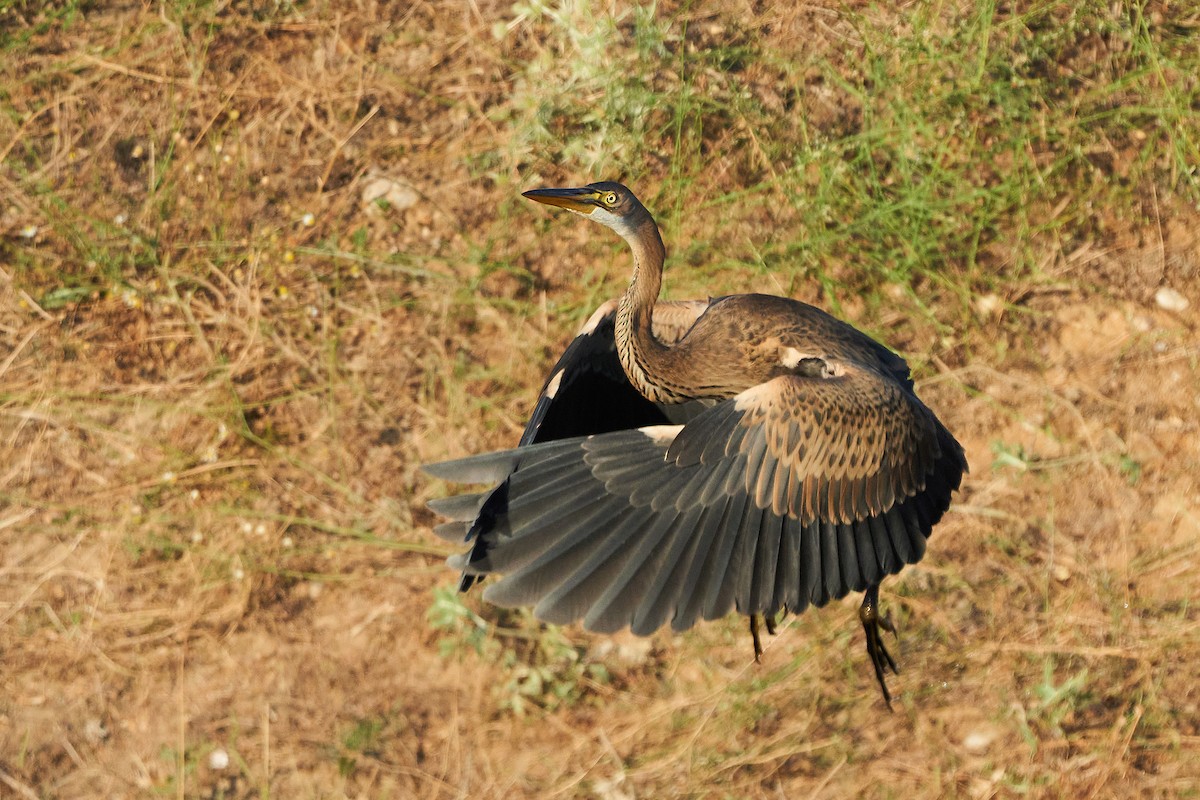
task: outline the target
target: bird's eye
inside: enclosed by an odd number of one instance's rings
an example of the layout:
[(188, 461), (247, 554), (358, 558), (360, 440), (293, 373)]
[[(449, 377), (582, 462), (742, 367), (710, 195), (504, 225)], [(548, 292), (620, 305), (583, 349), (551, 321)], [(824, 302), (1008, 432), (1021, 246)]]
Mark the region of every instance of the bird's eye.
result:
[(616, 204), (618, 199), (616, 193), (611, 192), (605, 195), (604, 199), (605, 205), (612, 206)]

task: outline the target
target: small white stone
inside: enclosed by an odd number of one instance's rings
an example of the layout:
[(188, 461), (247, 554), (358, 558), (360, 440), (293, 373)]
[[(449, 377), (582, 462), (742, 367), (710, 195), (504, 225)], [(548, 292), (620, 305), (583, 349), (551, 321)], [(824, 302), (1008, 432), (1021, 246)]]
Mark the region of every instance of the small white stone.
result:
[(218, 771), (228, 768), (230, 761), (228, 753), (223, 748), (218, 748), (210, 753), (208, 761), (210, 769)]
[(409, 185), (403, 181), (384, 176), (377, 176), (367, 182), (361, 191), (361, 201), (370, 213), (377, 213), (381, 210), (377, 202), (382, 201), (391, 209), (397, 211), (405, 211), (416, 205), (420, 199), (420, 195)]
[(1159, 287), (1155, 294), (1155, 301), (1159, 307), (1172, 312), (1181, 312), (1187, 309), (1190, 304), (1189, 300), (1179, 292), (1169, 287)]
[(85, 722), (84, 734), (87, 739), (93, 743), (98, 743), (108, 738), (109, 732), (104, 726), (101, 720), (97, 718), (90, 718)]
[(986, 751), (995, 738), (995, 732), (980, 730), (968, 734), (963, 740), (963, 747), (969, 752), (976, 754), (982, 754)]
[(982, 317), (989, 317), (1003, 309), (1003, 302), (1000, 297), (992, 293), (978, 297), (975, 302), (976, 312)]

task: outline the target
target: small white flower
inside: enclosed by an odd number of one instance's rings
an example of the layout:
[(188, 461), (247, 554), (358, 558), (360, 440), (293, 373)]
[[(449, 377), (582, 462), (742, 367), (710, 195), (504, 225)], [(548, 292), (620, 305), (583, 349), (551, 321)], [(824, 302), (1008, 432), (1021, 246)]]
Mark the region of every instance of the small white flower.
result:
[(315, 215), (311, 213), (305, 213), (301, 219), (302, 224), (307, 227), (312, 227), (315, 223)]
[(113, 221), (115, 225), (120, 226), (124, 226), (127, 220), (127, 215), (124, 213), (119, 213), (114, 216)]
[(39, 231), (38, 225), (27, 225), (21, 228), (19, 235), (23, 238), (28, 239), (32, 239), (36, 237)]

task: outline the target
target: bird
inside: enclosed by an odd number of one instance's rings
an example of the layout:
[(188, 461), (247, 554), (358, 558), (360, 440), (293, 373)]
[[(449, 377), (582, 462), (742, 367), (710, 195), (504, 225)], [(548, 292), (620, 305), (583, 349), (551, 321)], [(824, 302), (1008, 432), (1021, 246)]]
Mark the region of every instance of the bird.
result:
[(886, 706), (893, 707), (885, 673), (899, 674), (882, 632), (898, 636), (889, 614), (880, 613), (880, 581), (923, 558), (933, 526), (941, 520), (968, 469), (963, 447), (917, 395), (906, 360), (866, 334), (810, 304), (769, 294), (737, 294), (690, 301), (659, 300), (666, 250), (652, 215), (627, 186), (607, 180), (577, 188), (536, 188), (522, 194), (532, 201), (567, 210), (612, 229), (625, 240), (633, 257), (633, 276), (624, 294), (598, 308), (552, 367), (517, 447), (423, 466), (425, 473), (452, 483), (485, 484), (490, 488), (430, 501), (431, 510), (448, 519), (433, 530), (444, 539), (469, 546), (447, 562), (462, 573), (460, 591), (489, 576), (483, 599), (503, 607), (531, 606), (537, 619), (556, 624), (580, 623), (591, 631), (649, 636), (669, 623), (676, 632), (736, 612), (749, 618), (756, 662), (762, 655), (760, 625), (774, 635), (778, 615), (818, 607), (853, 592), (864, 592), (859, 612), (868, 655)]

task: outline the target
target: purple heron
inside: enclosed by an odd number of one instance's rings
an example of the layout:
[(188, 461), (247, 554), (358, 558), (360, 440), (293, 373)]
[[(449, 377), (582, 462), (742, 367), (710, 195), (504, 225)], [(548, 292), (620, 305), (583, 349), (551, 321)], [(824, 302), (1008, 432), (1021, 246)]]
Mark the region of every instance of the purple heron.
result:
[(961, 445), (916, 395), (906, 361), (868, 336), (811, 305), (778, 296), (743, 294), (689, 302), (659, 302), (665, 248), (653, 217), (628, 187), (605, 181), (580, 188), (531, 190), (524, 197), (572, 211), (615, 230), (633, 250), (633, 279), (621, 298), (598, 309), (551, 370), (518, 448), (424, 466), (428, 474), (453, 482), (494, 484), (486, 491), (433, 501), (431, 508), (451, 520), (435, 529), (442, 538), (470, 545), (449, 563), (463, 572), (463, 591), (483, 576), (499, 576), (483, 591), (485, 600), (507, 607), (530, 606), (543, 621), (562, 624), (580, 621), (589, 630), (649, 635), (669, 622), (677, 632), (736, 611), (749, 617), (756, 659), (760, 656), (759, 625), (764, 618), (771, 633), (779, 611), (796, 613), (857, 591), (865, 592), (860, 612), (868, 653), (886, 703), (892, 705), (884, 671), (897, 671), (880, 630), (896, 632), (888, 616), (880, 613), (878, 591), (882, 579), (921, 559), (933, 527), (942, 517), (968, 466)]

